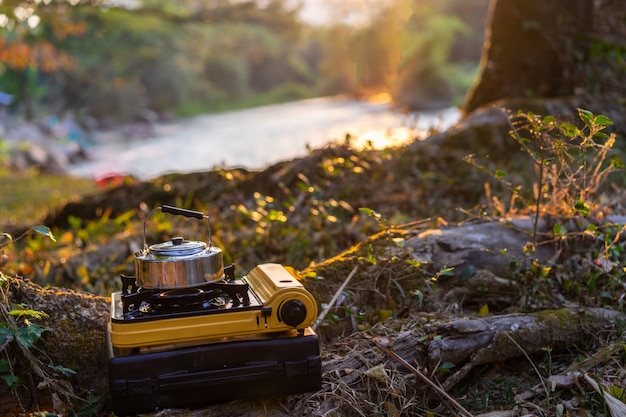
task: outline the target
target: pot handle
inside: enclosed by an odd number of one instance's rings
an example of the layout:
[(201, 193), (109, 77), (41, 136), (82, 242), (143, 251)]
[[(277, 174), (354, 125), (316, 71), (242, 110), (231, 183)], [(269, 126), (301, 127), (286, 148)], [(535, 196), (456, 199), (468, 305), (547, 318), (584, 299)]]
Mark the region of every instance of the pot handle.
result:
[(181, 215), (187, 217), (201, 219), (205, 217), (203, 213), (196, 211), (185, 209), (167, 205), (161, 205), (161, 211), (164, 212), (176, 215)]
[[(185, 209), (167, 205), (163, 205), (153, 210), (143, 222), (143, 238), (144, 252), (147, 248), (146, 235), (146, 223), (152, 216), (156, 211), (160, 210), (163, 212), (176, 215), (181, 215), (190, 218), (194, 218), (202, 220), (203, 218), (209, 219), (209, 215), (205, 215), (201, 212)], [(211, 235), (210, 222), (208, 226), (209, 241), (209, 245), (212, 245), (211, 239)]]

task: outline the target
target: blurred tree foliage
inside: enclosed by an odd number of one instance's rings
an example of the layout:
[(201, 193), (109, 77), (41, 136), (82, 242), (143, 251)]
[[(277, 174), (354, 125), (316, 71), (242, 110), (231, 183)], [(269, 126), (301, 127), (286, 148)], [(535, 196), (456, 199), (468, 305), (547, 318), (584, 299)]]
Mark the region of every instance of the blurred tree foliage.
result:
[(361, 25), (342, 23), (314, 26), (299, 21), (297, 10), (280, 0), (258, 1), (215, 0), (200, 2), (195, 1), (141, 0), (118, 2), (99, 0), (5, 0), (0, 5), (0, 91), (14, 95), (12, 110), (30, 119), (43, 115), (72, 113), (97, 128), (149, 118), (183, 115), (326, 95), (345, 94), (362, 96), (388, 91), (399, 104), (417, 108), (458, 104), (469, 87), (480, 57), (488, 0), (395, 0), (381, 3), (373, 20)]

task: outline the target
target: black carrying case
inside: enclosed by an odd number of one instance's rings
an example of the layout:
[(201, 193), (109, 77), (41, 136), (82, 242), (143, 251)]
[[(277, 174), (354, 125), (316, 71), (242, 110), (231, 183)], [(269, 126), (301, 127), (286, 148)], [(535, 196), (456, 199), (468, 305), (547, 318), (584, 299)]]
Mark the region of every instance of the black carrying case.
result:
[(293, 394), (319, 390), (321, 386), (320, 338), (310, 329), (306, 329), (303, 335), (278, 335), (258, 340), (241, 340), (188, 347), (169, 351), (113, 357), (109, 360), (109, 379), (114, 413), (121, 416), (153, 411), (166, 408), (190, 408), (237, 399), (267, 397)]

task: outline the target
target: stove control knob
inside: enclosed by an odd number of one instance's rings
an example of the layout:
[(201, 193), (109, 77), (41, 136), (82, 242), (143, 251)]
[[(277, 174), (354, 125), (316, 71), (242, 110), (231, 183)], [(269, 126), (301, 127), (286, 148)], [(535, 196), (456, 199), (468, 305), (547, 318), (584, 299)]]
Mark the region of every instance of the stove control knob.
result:
[(301, 301), (295, 300), (289, 300), (281, 305), (279, 312), (279, 319), (289, 326), (295, 327), (301, 324), (305, 320), (307, 313), (306, 307)]

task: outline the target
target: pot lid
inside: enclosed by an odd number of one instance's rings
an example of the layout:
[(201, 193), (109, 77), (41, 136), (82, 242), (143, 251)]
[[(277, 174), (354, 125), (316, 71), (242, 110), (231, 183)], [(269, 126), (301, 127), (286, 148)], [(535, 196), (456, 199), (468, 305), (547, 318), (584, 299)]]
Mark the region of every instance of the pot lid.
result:
[(205, 242), (199, 241), (192, 241), (186, 240), (182, 237), (174, 237), (168, 242), (151, 245), (149, 249), (151, 253), (157, 256), (188, 256), (200, 253), (206, 249), (207, 245)]

